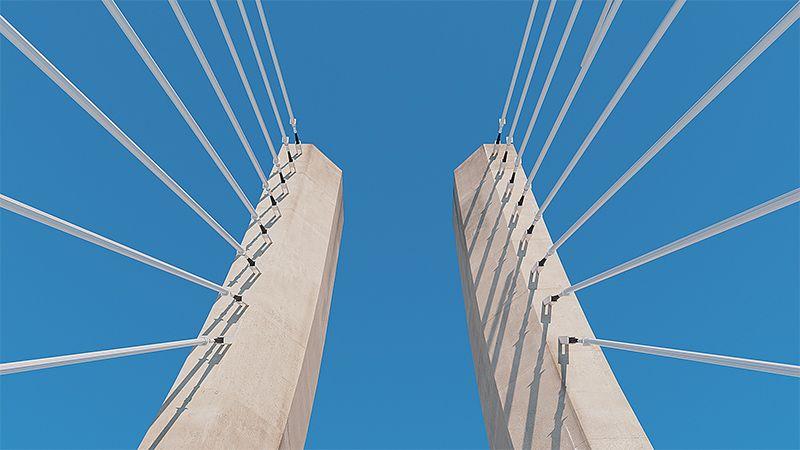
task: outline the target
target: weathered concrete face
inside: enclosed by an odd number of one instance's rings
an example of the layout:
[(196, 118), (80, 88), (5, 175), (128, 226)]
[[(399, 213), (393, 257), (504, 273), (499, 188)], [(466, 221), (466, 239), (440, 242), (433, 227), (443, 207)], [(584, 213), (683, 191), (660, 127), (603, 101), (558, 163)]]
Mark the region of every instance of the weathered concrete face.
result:
[(287, 177), (289, 195), (283, 196), (275, 173), (270, 180), (282, 214), (276, 220), (268, 198), (262, 198), (257, 208), (273, 240), (269, 246), (261, 239), (258, 225), (251, 224), (242, 242), (250, 255), (255, 255), (260, 274), (251, 273), (244, 258), (238, 258), (232, 265), (225, 284), (235, 292), (242, 292), (243, 302), (236, 302), (230, 297), (220, 297), (213, 306), (200, 334), (233, 340), (231, 344), (215, 344), (194, 349), (188, 357), (160, 411), (141, 443), (139, 448), (234, 449), (303, 448), (315, 391), (324, 343), (343, 221), (342, 171), (312, 145), (304, 144), (302, 154), (296, 161), (296, 172)]
[[(528, 193), (513, 226), (511, 220), (526, 180), (523, 169), (519, 169), (510, 195), (505, 195), (516, 153), (512, 145), (483, 145), (455, 170), (454, 203), (454, 224), (470, 340), (483, 412), (491, 448), (539, 449), (544, 448), (651, 448), (649, 441), (619, 386), (601, 350), (593, 346), (569, 345), (569, 364), (559, 364), (558, 336), (594, 337), (575, 295), (565, 297), (550, 306), (543, 306), (543, 300), (570, 285), (557, 254), (550, 257), (538, 275), (531, 273), (552, 243), (544, 222), (540, 220), (526, 246), (524, 236), (538, 208), (532, 193)], [(506, 148), (508, 152), (507, 164), (500, 163)], [(503, 165), (506, 172), (497, 177)], [(497, 155), (491, 158), (496, 147)]]

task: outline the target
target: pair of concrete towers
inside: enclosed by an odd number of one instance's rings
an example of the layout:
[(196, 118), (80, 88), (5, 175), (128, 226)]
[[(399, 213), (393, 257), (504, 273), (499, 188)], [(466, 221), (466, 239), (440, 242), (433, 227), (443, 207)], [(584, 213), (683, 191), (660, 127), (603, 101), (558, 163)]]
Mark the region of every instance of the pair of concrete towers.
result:
[[(270, 225), (271, 245), (261, 244), (257, 224), (250, 227), (241, 243), (246, 247), (262, 245), (255, 251), (261, 273), (251, 274), (243, 260), (233, 263), (225, 284), (239, 287), (244, 298), (240, 303), (223, 296), (213, 306), (200, 335), (225, 337), (223, 344), (195, 348), (187, 358), (158, 415), (142, 441), (141, 448), (294, 449), (303, 448), (322, 356), (343, 221), (342, 172), (315, 147), (306, 144), (287, 180), (289, 195), (279, 196), (281, 216), (273, 218), (268, 197), (257, 206)], [(508, 177), (494, 151), (498, 146), (483, 145), (455, 170), (453, 217), (469, 334), (485, 423), (491, 448), (646, 448), (651, 447), (601, 351), (594, 347), (572, 346), (572, 356), (562, 352), (556, 338), (561, 335), (593, 336), (577, 301), (567, 301), (545, 308), (540, 300), (570, 285), (556, 254), (539, 275), (529, 276), (538, 256), (544, 253), (551, 240), (543, 223), (539, 224), (526, 247), (524, 240), (525, 227), (514, 223), (529, 223), (537, 207), (530, 199), (512, 224), (513, 203), (505, 191)], [(513, 196), (517, 198), (525, 180), (524, 173), (517, 173)], [(508, 149), (512, 161), (515, 155), (513, 147)]]

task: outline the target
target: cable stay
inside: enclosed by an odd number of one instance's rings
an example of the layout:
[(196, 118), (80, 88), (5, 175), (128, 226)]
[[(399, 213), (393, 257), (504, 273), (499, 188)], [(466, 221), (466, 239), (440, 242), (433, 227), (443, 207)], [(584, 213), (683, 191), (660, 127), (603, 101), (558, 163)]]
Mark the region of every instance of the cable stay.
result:
[[(610, 7), (606, 10), (606, 14), (601, 14), (596, 25), (592, 38), (587, 46), (583, 62), (578, 73), (541, 150), (532, 169), (517, 205), (517, 208), (521, 207), (524, 201), (524, 196), (531, 187), (533, 180), (537, 173), (565, 117), (568, 112), (575, 97), (583, 81), (610, 26), (622, 3), (622, 0), (615, 1), (607, 0), (606, 5)], [(511, 184), (521, 160), (518, 156), (515, 162), (515, 166), (512, 175)]]
[[(556, 301), (560, 298), (650, 262), (714, 236), (783, 208), (796, 203), (800, 202), (800, 187), (738, 214), (677, 240), (645, 254), (621, 264), (576, 284), (569, 286), (556, 295), (552, 296), (545, 300), (546, 305)], [(542, 267), (547, 256), (537, 266), (536, 270)]]
[(192, 339), (145, 345), (90, 352), (37, 359), (4, 363), (0, 363), (0, 375), (5, 375), (57, 367), (136, 355), (189, 347), (195, 347), (213, 344), (228, 344), (224, 337), (216, 337), (203, 336)]
[(292, 125), (295, 142), (298, 152), (300, 151), (300, 145), (301, 143), (297, 129), (297, 122), (292, 109), (287, 91), (280, 66), (278, 61), (277, 56), (266, 19), (262, 4), (260, 0), (256, 0), (255, 2), (268, 45), (271, 56), (282, 93), (286, 108), (290, 118), (290, 125)]
[(495, 142), (496, 145), (500, 144), (502, 130), (506, 122), (506, 118), (510, 103), (516, 83), (526, 47), (535, 14), (538, 4), (538, 0), (534, 0), (532, 4), (530, 12), (516, 61), (510, 85), (507, 94), (499, 122), (498, 133)]
[(601, 207), (618, 191), (662, 149), (699, 114), (754, 61), (787, 30), (790, 26), (800, 18), (800, 3), (796, 3), (767, 33), (763, 36), (707, 91), (702, 95), (700, 99), (669, 128), (645, 153), (551, 246), (547, 253), (551, 255)]
[(234, 129), (262, 183), (262, 187), (267, 195), (270, 197), (272, 206), (278, 206), (270, 191), (268, 180), (263, 171), (241, 126), (232, 109), (230, 104), (197, 39), (190, 25), (177, 0), (168, 0), (171, 7), (180, 25), (214, 90)]
[(267, 92), (268, 96), (281, 136), (282, 145), (286, 146), (288, 161), (290, 165), (290, 169), (294, 170), (294, 159), (288, 147), (289, 139), (285, 131), (275, 98), (264, 67), (262, 57), (257, 45), (247, 13), (242, 0), (237, 0), (239, 11), (245, 26), (246, 32), (258, 66), (261, 77)]
[[(91, 243), (181, 278), (217, 292), (225, 296), (231, 295), (231, 291), (222, 286), (148, 255), (71, 223), (1, 194), (0, 195), (0, 208), (4, 209)], [(255, 271), (255, 262), (248, 257), (248, 262)], [(242, 297), (236, 296), (237, 300)]]
[(30, 60), (106, 130), (157, 177), (213, 229), (235, 249), (240, 256), (246, 252), (237, 241), (160, 167), (129, 137), (81, 91), (0, 14), (0, 32)]
[[(533, 113), (528, 126), (519, 152), (516, 157), (514, 168), (518, 167), (521, 162), (522, 155), (523, 155), (542, 106), (553, 77), (558, 66), (565, 47), (582, 4), (582, 0), (576, 0), (566, 25), (549, 70), (541, 90)], [(503, 162), (506, 162), (507, 151), (504, 155)]]
[(271, 239), (257, 212), (227, 167), (181, 99), (141, 40), (123, 14), (114, 0), (102, 0), (108, 10), (139, 55), (170, 99), (185, 121), (216, 165), (249, 213), (252, 221), (258, 223), (263, 237), (269, 243)]
[(543, 43), (547, 33), (557, 1), (551, 1), (548, 8), (537, 42), (533, 57), (528, 69), (525, 82), (515, 112), (511, 127), (505, 141), (509, 144), (513, 144), (514, 135), (519, 119), (529, 88), (536, 65), (537, 65)]
[(703, 353), (637, 344), (599, 339), (591, 338), (581, 338), (562, 336), (558, 338), (560, 346), (574, 344), (592, 345), (626, 351), (640, 353), (685, 360), (715, 365), (724, 366), (794, 377), (800, 377), (800, 366), (787, 364), (712, 354)]
[(528, 235), (532, 234), (534, 228), (551, 202), (583, 155), (622, 97), (674, 20), (677, 15), (685, 4), (687, 0), (676, 0), (648, 42), (623, 80), (573, 157), (536, 213), (532, 222), (527, 231)]
[(248, 79), (245, 72), (239, 56), (231, 37), (220, 8), (216, 0), (210, 0), (216, 19), (221, 30), (230, 53), (234, 61), (238, 74), (247, 94), (250, 103), (258, 122), (264, 138), (267, 143), (270, 152), (273, 158), (273, 163), (275, 171), (279, 174), (280, 184), (285, 194), (288, 191), (286, 185), (285, 178), (280, 169), (280, 162), (270, 136), (267, 130), (264, 120)]

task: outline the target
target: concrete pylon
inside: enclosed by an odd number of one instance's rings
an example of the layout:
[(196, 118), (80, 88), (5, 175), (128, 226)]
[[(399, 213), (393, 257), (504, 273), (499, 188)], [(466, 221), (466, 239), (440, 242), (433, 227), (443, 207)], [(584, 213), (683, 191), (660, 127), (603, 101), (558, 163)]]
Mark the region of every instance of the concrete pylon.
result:
[[(506, 191), (516, 155), (513, 145), (482, 145), (454, 171), (454, 204), (453, 217), (469, 334), (480, 398), (490, 446), (495, 449), (588, 448), (652, 448), (649, 441), (618, 384), (601, 350), (597, 347), (576, 345), (559, 349), (558, 336), (594, 336), (575, 295), (563, 298), (555, 304), (544, 306), (542, 300), (570, 285), (557, 254), (550, 257), (538, 275), (532, 271), (552, 243), (544, 222), (540, 220), (526, 246), (524, 237), (538, 207), (531, 191), (527, 194), (518, 218), (511, 219), (527, 178), (519, 168), (510, 194)], [(506, 165), (500, 161), (506, 149), (508, 153)], [(498, 177), (504, 165), (506, 170)]]
[(277, 173), (273, 173), (270, 181), (283, 215), (274, 219), (269, 197), (262, 198), (257, 208), (268, 228), (273, 241), (269, 246), (262, 240), (258, 224), (251, 224), (241, 244), (255, 257), (260, 274), (251, 273), (245, 258), (238, 258), (230, 268), (225, 285), (242, 294), (242, 302), (236, 302), (230, 297), (222, 297), (214, 304), (200, 333), (212, 337), (225, 336), (225, 343), (195, 348), (189, 355), (156, 418), (140, 444), (140, 448), (189, 449), (295, 449), (303, 447), (315, 392), (325, 337), (343, 222), (342, 172), (313, 145), (302, 144), (302, 155), (295, 160), (296, 172), (286, 172), (289, 195), (282, 195)]

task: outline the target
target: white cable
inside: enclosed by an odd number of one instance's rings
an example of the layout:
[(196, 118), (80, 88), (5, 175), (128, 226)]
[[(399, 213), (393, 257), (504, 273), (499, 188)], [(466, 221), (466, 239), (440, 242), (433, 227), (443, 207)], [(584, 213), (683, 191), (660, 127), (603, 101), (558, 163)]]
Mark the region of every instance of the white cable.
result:
[(277, 154), (271, 140), (258, 105), (236, 49), (229, 32), (222, 13), (216, 0), (210, 0), (211, 5), (220, 28), (222, 32), (228, 48), (238, 72), (239, 76), (247, 94), (249, 101), (254, 112), (265, 140), (266, 140), (269, 150), (272, 155), (274, 164), (276, 168), (280, 166)]
[(244, 254), (244, 250), (238, 242), (220, 225), (131, 139), (61, 72), (0, 14), (0, 32), (67, 94), (125, 147), (143, 164), (205, 221), (236, 250), (238, 254)]
[(135, 260), (215, 291), (223, 295), (229, 295), (230, 291), (222, 286), (136, 250), (68, 222), (1, 194), (0, 195), (0, 208), (10, 211), (45, 225)]
[(518, 76), (521, 64), (527, 44), (536, 9), (538, 5), (538, 0), (534, 0), (532, 4), (525, 30), (516, 61), (510, 85), (507, 94), (499, 122), (498, 135), (496, 141), (498, 144), (501, 137), (502, 129), (505, 124), (508, 110)]
[(263, 171), (248, 140), (245, 135), (241, 126), (233, 111), (229, 102), (199, 43), (184, 14), (177, 0), (168, 0), (180, 25), (214, 90), (226, 114), (234, 129), (262, 183), (263, 188), (269, 195), (269, 187), (268, 180)]
[(32, 371), (56, 367), (90, 362), (135, 355), (181, 348), (203, 346), (215, 343), (215, 338), (203, 336), (193, 339), (121, 348), (44, 358), (38, 359), (5, 363), (0, 364), (0, 375)]
[(800, 188), (798, 188), (724, 220), (647, 253), (564, 289), (557, 297), (562, 297), (600, 282), (687, 247), (711, 237), (724, 232), (800, 201)]
[(221, 158), (162, 71), (137, 34), (125, 17), (114, 0), (102, 0), (108, 10), (137, 52), (161, 86), (197, 138), (250, 214), (252, 220), (257, 220), (258, 215), (255, 209)]
[(514, 135), (525, 100), (527, 95), (534, 71), (538, 61), (543, 43), (547, 33), (554, 9), (556, 5), (557, 1), (551, 1), (548, 8), (537, 42), (533, 57), (528, 69), (525, 82), (515, 112), (511, 127), (507, 136), (507, 142), (512, 144)]
[(795, 22), (800, 18), (800, 3), (796, 3), (793, 7), (728, 70), (688, 111), (659, 138), (654, 145), (608, 189), (551, 247), (548, 251), (548, 255), (552, 255), (560, 246), (622, 187), (664, 147), (729, 85), (759, 56)]
[(672, 6), (648, 42), (623, 80), (573, 157), (538, 210), (533, 220), (533, 224), (537, 223), (570, 174), (614, 109), (669, 27), (687, 0), (675, 0)]
[(592, 338), (579, 338), (576, 342), (586, 345), (593, 345), (627, 351), (692, 361), (710, 364), (763, 372), (795, 377), (800, 377), (800, 366), (720, 355), (673, 349)]
[(247, 13), (242, 0), (236, 0), (241, 15), (244, 23), (249, 40), (255, 56), (262, 80), (265, 86), (277, 124), (279, 128), (283, 144), (288, 144), (288, 139), (278, 109), (263, 63), (260, 52), (257, 45)]
[(290, 117), (290, 124), (292, 125), (296, 144), (300, 144), (296, 124), (297, 122), (292, 109), (280, 66), (278, 61), (277, 56), (266, 19), (262, 4), (260, 0), (256, 0), (255, 3), (257, 7), (261, 23), (263, 28), (277, 76), (284, 100), (286, 108)]
[[(590, 42), (587, 48), (586, 58), (580, 69), (544, 144), (531, 171), (523, 191), (523, 195), (530, 189), (534, 178), (538, 171), (565, 117), (568, 112), (575, 97), (589, 69), (611, 23), (621, 5), (622, 0), (614, 1), (612, 5), (605, 16), (601, 16), (596, 25), (594, 37), (594, 43)], [(612, 0), (608, 0), (605, 2), (611, 6)], [(519, 157), (516, 162), (519, 164)]]
[(539, 95), (539, 97), (525, 134), (519, 153), (517, 154), (514, 167), (518, 167), (520, 163), (541, 108), (553, 77), (561, 58), (564, 48), (569, 37), (575, 21), (582, 4), (582, 0), (576, 0), (563, 33), (558, 47), (553, 59), (548, 73)]

